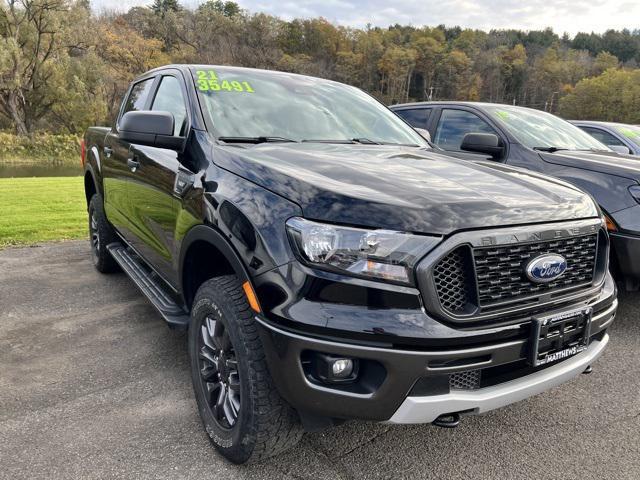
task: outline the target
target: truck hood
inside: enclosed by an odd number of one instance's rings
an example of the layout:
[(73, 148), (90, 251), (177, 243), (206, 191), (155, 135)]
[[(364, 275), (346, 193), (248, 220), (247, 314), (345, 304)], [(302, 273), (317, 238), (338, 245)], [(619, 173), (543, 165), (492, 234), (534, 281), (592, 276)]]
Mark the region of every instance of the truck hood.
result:
[(559, 180), (552, 180), (537, 174), (491, 162), (474, 162), (447, 157), (419, 148), (371, 145), (342, 145), (314, 143), (263, 144), (247, 147), (217, 145), (214, 149), (214, 160), (217, 165), (272, 191), (298, 204), (307, 218), (331, 222), (397, 230), (445, 235), (457, 230), (565, 220), (598, 216), (598, 211), (589, 196)]
[(640, 158), (629, 155), (624, 155), (613, 152), (597, 152), (575, 151), (560, 151), (552, 153), (544, 152), (539, 152), (543, 160), (554, 164), (589, 170), (601, 173), (615, 175), (633, 180), (637, 182), (640, 181)]

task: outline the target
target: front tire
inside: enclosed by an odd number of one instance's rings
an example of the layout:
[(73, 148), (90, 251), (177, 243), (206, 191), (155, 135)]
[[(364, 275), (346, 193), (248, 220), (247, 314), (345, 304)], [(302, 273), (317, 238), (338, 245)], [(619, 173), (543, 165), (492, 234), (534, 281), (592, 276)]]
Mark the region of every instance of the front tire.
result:
[(89, 233), (91, 245), (92, 257), (95, 268), (102, 273), (112, 273), (120, 270), (118, 265), (106, 247), (110, 244), (119, 240), (113, 228), (108, 222), (104, 212), (103, 201), (100, 195), (96, 193), (92, 197), (90, 201), (88, 210), (89, 218)]
[(302, 436), (302, 429), (297, 414), (278, 393), (268, 370), (262, 345), (254, 318), (240, 284), (235, 276), (225, 276), (209, 280), (200, 287), (194, 300), (189, 331), (189, 350), (193, 385), (200, 416), (211, 441), (219, 452), (233, 463), (255, 462), (280, 453), (296, 445)]

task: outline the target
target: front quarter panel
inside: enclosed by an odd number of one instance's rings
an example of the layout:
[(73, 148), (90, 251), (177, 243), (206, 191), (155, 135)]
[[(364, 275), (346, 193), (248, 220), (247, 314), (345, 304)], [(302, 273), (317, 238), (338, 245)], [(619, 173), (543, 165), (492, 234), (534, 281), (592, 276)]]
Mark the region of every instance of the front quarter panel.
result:
[(640, 234), (640, 205), (636, 204), (628, 208), (618, 211), (611, 215), (613, 219), (620, 228), (625, 231)]
[(252, 276), (258, 275), (292, 260), (293, 254), (286, 235), (285, 224), (288, 218), (301, 215), (302, 211), (297, 205), (272, 192), (236, 175), (212, 164), (206, 171), (204, 184), (204, 215), (206, 222), (214, 226), (225, 236), (242, 258)]

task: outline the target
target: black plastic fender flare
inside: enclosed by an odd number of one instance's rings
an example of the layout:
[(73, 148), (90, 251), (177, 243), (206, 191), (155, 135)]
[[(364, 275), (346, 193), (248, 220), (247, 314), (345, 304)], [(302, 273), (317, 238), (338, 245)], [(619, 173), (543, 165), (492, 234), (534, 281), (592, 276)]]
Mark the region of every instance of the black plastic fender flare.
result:
[(186, 254), (193, 243), (197, 241), (204, 241), (210, 244), (218, 250), (230, 264), (241, 283), (249, 282), (253, 289), (253, 284), (246, 268), (239, 255), (221, 232), (209, 225), (201, 224), (191, 228), (185, 236), (181, 244), (179, 260), (179, 275), (180, 289), (186, 305), (184, 286), (184, 263)]
[[(87, 161), (85, 165), (83, 176), (83, 183), (85, 180), (87, 175), (89, 175), (93, 184), (95, 192), (103, 196), (103, 192), (99, 187), (94, 170), (91, 164)], [(84, 183), (83, 188), (85, 191), (85, 197), (86, 195), (86, 183)], [(90, 200), (90, 198), (87, 198), (87, 207)]]

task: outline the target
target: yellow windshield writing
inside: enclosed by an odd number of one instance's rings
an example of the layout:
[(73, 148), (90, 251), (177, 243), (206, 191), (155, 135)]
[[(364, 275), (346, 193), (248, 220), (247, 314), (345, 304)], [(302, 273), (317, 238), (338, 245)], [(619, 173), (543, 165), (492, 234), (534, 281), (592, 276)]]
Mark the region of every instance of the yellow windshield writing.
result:
[(623, 135), (629, 138), (633, 138), (640, 137), (640, 133), (637, 132), (633, 130), (626, 128), (624, 128), (620, 130)]
[(214, 70), (197, 70), (196, 73), (197, 78), (196, 81), (198, 89), (204, 92), (235, 92), (254, 93), (254, 90), (248, 81), (239, 81), (235, 80), (231, 81), (220, 79)]

